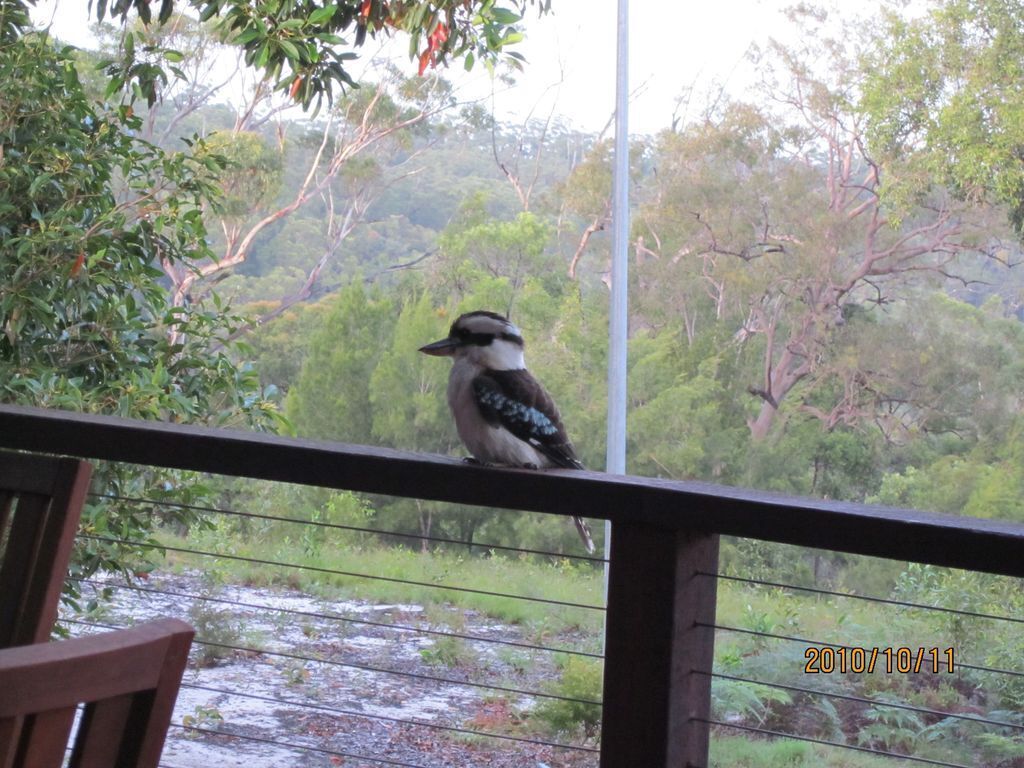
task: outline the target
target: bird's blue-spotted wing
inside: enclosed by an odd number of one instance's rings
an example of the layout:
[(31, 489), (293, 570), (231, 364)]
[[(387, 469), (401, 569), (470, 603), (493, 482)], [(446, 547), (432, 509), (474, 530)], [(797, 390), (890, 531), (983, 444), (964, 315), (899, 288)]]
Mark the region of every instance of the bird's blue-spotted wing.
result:
[(526, 370), (507, 370), (503, 371), (489, 371), (476, 377), (473, 382), (473, 393), (480, 411), (489, 424), (502, 426), (518, 438), (530, 444), (560, 467), (579, 469), (583, 468), (567, 435), (556, 407), (547, 392)]

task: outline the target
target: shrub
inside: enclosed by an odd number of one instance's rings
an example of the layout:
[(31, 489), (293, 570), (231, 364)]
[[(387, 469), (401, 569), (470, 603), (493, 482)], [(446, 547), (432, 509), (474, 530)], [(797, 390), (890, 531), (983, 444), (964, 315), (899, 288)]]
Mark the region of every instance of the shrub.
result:
[(601, 715), (601, 702), (603, 677), (603, 665), (599, 660), (573, 656), (564, 664), (559, 680), (548, 688), (547, 692), (566, 698), (560, 699), (546, 699), (535, 708), (534, 715), (553, 732), (570, 732), (581, 728), (589, 738), (598, 732)]

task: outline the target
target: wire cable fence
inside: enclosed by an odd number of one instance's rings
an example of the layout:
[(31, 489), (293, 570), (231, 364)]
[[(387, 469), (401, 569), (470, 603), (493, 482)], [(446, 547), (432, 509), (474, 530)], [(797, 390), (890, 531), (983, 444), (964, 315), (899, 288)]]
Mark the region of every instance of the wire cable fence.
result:
[[(197, 627), (191, 666), (186, 674), (164, 757), (166, 766), (224, 764), (229, 754), (249, 768), (286, 764), (400, 765), (427, 768), (434, 765), (597, 766), (599, 751), (592, 727), (558, 727), (566, 712), (583, 712), (588, 723), (600, 721), (601, 691), (559, 687), (562, 669), (585, 663), (599, 682), (603, 660), (598, 633), (564, 620), (566, 614), (593, 615), (589, 626), (598, 628), (605, 609), (601, 603), (546, 595), (545, 585), (475, 584), (458, 571), (399, 575), (349, 565), (346, 550), (387, 550), (402, 541), (467, 551), (466, 543), (444, 535), (429, 536), (379, 528), (125, 495), (92, 494), (91, 502), (124, 504), (159, 518), (171, 510), (187, 510), (215, 529), (203, 536), (204, 524), (183, 535), (171, 527), (149, 539), (118, 536), (101, 529), (81, 532), (78, 541), (84, 547), (128, 547), (166, 560), (156, 571), (126, 578), (105, 574), (70, 579), (89, 609), (61, 619), (72, 633), (103, 631), (159, 615), (178, 616)], [(472, 544), (473, 559), (528, 558), (599, 579), (600, 558), (485, 542)], [(463, 603), (482, 600), (517, 605), (548, 618), (520, 626)], [(311, 531), (328, 557), (306, 557), (294, 548), (266, 546), (246, 549), (246, 537), (299, 541)], [(251, 568), (262, 573), (257, 584), (245, 584)], [(362, 536), (357, 543), (332, 538)], [(237, 525), (259, 526), (242, 534)]]
[(229, 739), (236, 740), (241, 738), (248, 742), (266, 747), (272, 747), (302, 753), (310, 753), (348, 761), (353, 760), (374, 765), (402, 766), (404, 768), (427, 768), (421, 764), (381, 757), (372, 756), (338, 749), (333, 749), (312, 745), (306, 745), (255, 735), (240, 736), (235, 734), (202, 726), (191, 725), (187, 726), (172, 724), (171, 728), (180, 730), (191, 736), (201, 735), (211, 737), (215, 739)]
[(294, 524), (327, 530), (346, 531), (416, 541), (464, 547), (481, 551), (494, 551), (543, 556), (584, 562), (603, 563), (608, 561), (604, 558), (572, 553), (555, 553), (550, 551), (485, 542), (469, 542), (451, 538), (380, 529), (316, 520), (302, 520), (288, 517), (161, 500), (157, 501), (141, 497), (112, 494), (89, 493), (88, 498), (152, 505), (165, 508), (172, 508), (270, 522)]
[[(249, 701), (292, 706), (304, 711), (388, 723), (470, 736), (573, 751), (597, 753), (597, 749), (593, 747), (568, 744), (549, 740), (500, 733), (377, 714), (368, 714), (355, 709), (340, 708), (294, 697), (273, 697), (245, 691), (187, 682), (181, 683), (185, 690), (206, 692), (222, 697), (238, 698)], [(292, 658), (315, 664), (328, 663), (321, 659), (213, 644), (219, 647), (228, 647), (233, 650), (248, 651), (262, 655)], [(108, 630), (120, 628), (116, 625), (68, 619), (68, 623), (95, 630)], [(384, 670), (372, 670), (443, 683), (458, 683), (441, 678)], [(216, 732), (199, 726), (178, 724), (179, 728), (207, 733)], [(222, 734), (248, 740), (255, 740), (251, 736), (227, 732)], [(296, 746), (273, 740), (265, 740), (264, 743), (289, 747)], [(599, 702), (574, 700), (584, 704), (599, 704)], [(203, 641), (195, 641), (199, 646), (212, 645)], [(518, 691), (523, 695), (544, 695)], [(355, 756), (331, 751), (340, 756)], [(359, 759), (371, 759), (361, 755)]]
[(794, 591), (799, 591), (832, 597), (843, 598), (905, 608), (911, 608), (950, 614), (966, 617), (1024, 624), (1024, 618), (957, 609), (941, 606), (846, 592), (743, 577), (718, 573), (713, 575), (702, 571), (701, 575), (708, 576), (712, 575), (720, 579), (757, 586), (762, 586)]
[(978, 768), (973, 766), (891, 752), (848, 743), (797, 735), (791, 733), (712, 719), (704, 719), (700, 721), (725, 729), (732, 729), (755, 734), (773, 739), (783, 739), (833, 748), (841, 750), (863, 753), (894, 761), (908, 762), (940, 766), (944, 768)]
[[(197, 626), (195, 654), (199, 663), (186, 677), (165, 764), (170, 768), (208, 763), (219, 749), (278, 755), (249, 766), (323, 759), (346, 765), (494, 765), (597, 766), (599, 745), (592, 736), (601, 705), (600, 695), (573, 694), (548, 684), (577, 662), (600, 666), (604, 658), (593, 632), (537, 630), (532, 637), (481, 619), (475, 609), (442, 610), (436, 606), (480, 597), (526, 604), (554, 614), (575, 610), (603, 618), (603, 604), (473, 585), (456, 572), (416, 578), (274, 555), (244, 554), (232, 539), (170, 537), (160, 543), (87, 532), (79, 537), (85, 545), (123, 545), (166, 553), (184, 570), (128, 581), (94, 577), (74, 580), (82, 593), (116, 588), (125, 621), (175, 614)], [(816, 601), (853, 601), (874, 610), (938, 617), (924, 623), (1001, 623), (1014, 628), (1024, 621), (1015, 616), (744, 576), (706, 571), (697, 575), (719, 581), (719, 618), (712, 624), (717, 646), (715, 669), (697, 671), (712, 678), (713, 715), (700, 720), (714, 727), (712, 765), (729, 765), (727, 753), (716, 751), (727, 735), (799, 742), (815, 748), (859, 753), (867, 759), (945, 766), (1001, 766), (998, 754), (1024, 753), (1024, 719), (1016, 710), (981, 706), (1007, 684), (981, 685), (970, 674), (1024, 680), (1024, 672), (969, 658), (948, 639), (929, 647), (950, 649), (948, 671), (937, 669), (946, 659), (928, 659), (910, 686), (891, 645), (875, 669), (898, 683), (871, 687), (867, 669), (837, 669), (836, 654), (868, 651), (863, 644), (787, 630), (785, 624), (722, 611), (722, 591), (784, 595), (800, 614)], [(401, 541), (469, 550), (480, 557), (544, 558), (599, 572), (603, 558), (494, 543), (482, 543), (327, 521), (109, 494), (92, 496), (94, 501), (138, 505), (155, 514), (170, 508), (186, 510), (219, 524), (239, 523), (315, 532), (318, 536), (355, 535), (381, 542)], [(233, 566), (291, 574), (280, 581), (296, 588), (317, 580), (317, 594), (285, 590), (227, 584), (210, 576)], [(391, 595), (414, 590), (432, 606), (393, 604), (378, 612), (370, 610), (374, 597), (354, 601), (349, 594), (368, 584), (385, 585)], [(538, 729), (536, 713), (548, 705), (575, 712), (584, 725), (568, 730)], [(800, 671), (808, 649), (831, 649), (832, 667), (813, 678)], [(65, 623), (90, 631), (119, 625), (105, 621), (99, 617), (67, 618)], [(941, 708), (939, 694), (975, 685), (973, 699), (962, 692), (953, 707)], [(321, 581), (343, 581), (344, 597), (325, 596)], [(945, 749), (950, 742), (969, 738), (989, 749)], [(729, 649), (745, 641), (749, 646), (738, 656)], [(771, 660), (778, 662), (770, 675), (759, 674)], [(832, 729), (814, 731), (815, 718)], [(789, 644), (789, 651), (775, 651), (772, 644)], [(811, 679), (828, 682), (820, 686), (797, 682)]]
[[(482, 636), (388, 622), (382, 622), (325, 612), (306, 611), (229, 599), (210, 595), (180, 592), (152, 587), (145, 587), (128, 582), (119, 584), (117, 588), (156, 595), (161, 595), (244, 609), (261, 610), (269, 610), (294, 617), (339, 622), (352, 625), (359, 625), (403, 632), (489, 643), (534, 651), (539, 651), (598, 659), (603, 659), (603, 654), (497, 638), (490, 638)], [(104, 582), (93, 579), (72, 578), (75, 583), (101, 588), (109, 585)]]
[[(992, 664), (991, 659), (1000, 646), (1005, 657), (1024, 665), (1024, 647), (1017, 640), (1021, 616), (927, 603), (898, 596), (883, 597), (727, 573), (703, 571), (698, 576), (718, 580), (720, 590), (728, 585), (747, 601), (745, 615), (720, 616), (713, 624), (700, 624), (716, 632), (716, 662), (713, 670), (695, 670), (712, 679), (712, 717), (700, 719), (712, 726), (718, 739), (729, 733), (866, 755), (885, 763), (907, 763), (966, 768), (1003, 768), (1024, 757), (1024, 671)], [(809, 633), (786, 630), (801, 627), (804, 612), (813, 618), (814, 603), (806, 603), (798, 617), (768, 617), (766, 605), (776, 607), (801, 595), (820, 604), (824, 597), (832, 617), (870, 616), (872, 628), (844, 628), (844, 620), (836, 621), (823, 640), (820, 626)], [(1020, 581), (1000, 576), (1008, 593), (1019, 592)], [(869, 636), (891, 638), (882, 642), (861, 640)], [(942, 585), (943, 574), (927, 573)], [(917, 631), (913, 641), (902, 633)], [(967, 637), (969, 648), (959, 646)]]
[[(398, 670), (351, 661), (342, 661), (274, 650), (264, 647), (228, 643), (196, 639), (194, 645), (205, 648), (252, 656), (282, 659), (316, 665), (326, 665), (363, 671), (376, 674), (391, 675), (412, 680), (484, 690), (493, 693), (513, 694), (518, 696), (557, 700), (575, 704), (599, 706), (601, 702), (597, 700), (576, 698), (500, 685), (475, 682), (434, 675)], [(104, 624), (73, 619), (65, 619), (67, 623), (95, 629), (119, 629), (122, 625)], [(570, 746), (572, 745), (551, 744), (555, 746)]]
[(213, 552), (196, 549), (114, 537), (83, 534), (80, 539), (145, 548), (224, 560), (231, 560), (254, 565), (282, 568), (311, 573), (390, 583), (441, 591), (470, 594), (524, 601), (562, 607), (599, 611), (605, 610), (602, 606), (510, 593), (479, 589), (451, 584), (420, 581), (304, 564), (237, 555), (225, 552)]

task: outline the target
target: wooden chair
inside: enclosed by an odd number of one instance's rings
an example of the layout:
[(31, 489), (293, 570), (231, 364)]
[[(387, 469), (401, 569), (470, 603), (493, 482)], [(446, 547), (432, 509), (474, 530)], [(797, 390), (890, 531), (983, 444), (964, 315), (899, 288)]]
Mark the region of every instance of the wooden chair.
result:
[(73, 740), (68, 768), (154, 768), (158, 764), (194, 633), (192, 627), (176, 619), (159, 619), (133, 628), (66, 640), (0, 650), (0, 767), (5, 768), (58, 768), (64, 764), (78, 704), (85, 704)]
[(60, 597), (91, 472), (91, 464), (78, 460), (0, 451), (0, 649), (49, 640), (57, 614)]

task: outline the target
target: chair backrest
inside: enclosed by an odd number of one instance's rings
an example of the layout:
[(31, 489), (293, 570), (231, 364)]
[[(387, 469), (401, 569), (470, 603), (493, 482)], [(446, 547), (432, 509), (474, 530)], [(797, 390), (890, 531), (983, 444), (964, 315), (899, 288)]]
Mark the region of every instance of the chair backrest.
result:
[(68, 768), (154, 768), (158, 764), (194, 633), (192, 627), (176, 619), (160, 619), (132, 628), (60, 641), (0, 650), (0, 765), (4, 768), (58, 768), (65, 763), (78, 705), (85, 704), (74, 735)]
[(56, 618), (60, 597), (91, 472), (91, 464), (79, 460), (0, 451), (0, 648), (48, 641)]

